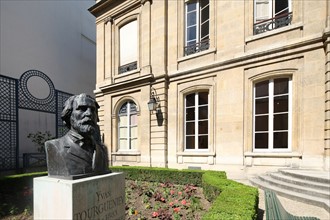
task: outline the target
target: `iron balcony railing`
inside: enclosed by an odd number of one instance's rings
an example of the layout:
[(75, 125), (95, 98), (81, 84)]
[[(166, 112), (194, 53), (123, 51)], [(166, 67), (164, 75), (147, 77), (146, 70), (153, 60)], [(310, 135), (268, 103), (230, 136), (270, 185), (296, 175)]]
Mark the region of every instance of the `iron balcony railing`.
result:
[(285, 13), (274, 17), (266, 20), (264, 20), (255, 24), (254, 25), (254, 35), (256, 35), (262, 33), (279, 28), (290, 25), (292, 21), (292, 12), (288, 13)]
[(184, 47), (184, 52), (186, 56), (192, 54), (202, 51), (209, 49), (210, 43), (209, 44), (209, 39), (205, 39), (207, 40), (204, 40), (195, 44), (194, 44), (187, 46)]
[(118, 70), (119, 74), (131, 71), (137, 69), (137, 61), (130, 63), (120, 66)]

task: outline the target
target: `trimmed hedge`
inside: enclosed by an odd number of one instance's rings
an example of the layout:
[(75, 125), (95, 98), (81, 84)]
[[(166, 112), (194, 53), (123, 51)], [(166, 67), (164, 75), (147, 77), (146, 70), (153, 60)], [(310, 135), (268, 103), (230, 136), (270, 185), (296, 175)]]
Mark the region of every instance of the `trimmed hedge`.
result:
[(246, 220), (250, 219), (254, 220), (257, 218), (258, 202), (258, 192), (257, 188), (249, 186), (227, 179), (225, 172), (221, 171), (182, 170), (159, 168), (133, 167), (111, 167), (111, 170), (115, 172), (123, 172), (126, 174), (126, 178), (132, 180), (150, 181), (161, 182), (172, 182), (178, 184), (194, 184), (203, 187), (204, 194), (207, 199), (213, 203), (210, 209), (203, 217), (204, 220), (238, 219), (242, 219)]
[[(245, 185), (228, 179), (220, 178), (216, 173), (212, 172), (206, 171), (203, 177), (203, 188), (205, 192), (205, 197), (213, 201), (212, 205), (208, 212), (202, 218), (206, 220), (211, 219), (218, 219), (216, 220), (224, 219), (228, 220), (235, 219), (257, 219), (258, 202), (259, 202), (258, 192), (257, 188)], [(216, 194), (219, 193), (219, 196)], [(212, 189), (214, 190), (212, 193)]]
[(169, 182), (182, 185), (189, 184), (193, 184), (197, 186), (202, 186), (202, 176), (204, 173), (204, 171), (198, 170), (182, 170), (163, 168), (136, 167), (130, 166), (124, 166), (118, 167), (111, 167), (111, 171), (116, 172), (124, 172), (127, 179), (132, 180), (160, 182), (164, 183)]

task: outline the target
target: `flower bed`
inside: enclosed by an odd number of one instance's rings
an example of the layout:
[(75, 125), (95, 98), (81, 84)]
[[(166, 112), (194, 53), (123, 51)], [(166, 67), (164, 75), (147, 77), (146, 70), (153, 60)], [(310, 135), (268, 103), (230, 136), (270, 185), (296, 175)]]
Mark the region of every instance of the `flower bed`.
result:
[(184, 185), (177, 185), (168, 182), (166, 183), (149, 182), (141, 181), (126, 180), (126, 219), (152, 219), (150, 218), (159, 219), (200, 219), (205, 212), (210, 207), (210, 203), (205, 199), (201, 188), (195, 186), (190, 184)]

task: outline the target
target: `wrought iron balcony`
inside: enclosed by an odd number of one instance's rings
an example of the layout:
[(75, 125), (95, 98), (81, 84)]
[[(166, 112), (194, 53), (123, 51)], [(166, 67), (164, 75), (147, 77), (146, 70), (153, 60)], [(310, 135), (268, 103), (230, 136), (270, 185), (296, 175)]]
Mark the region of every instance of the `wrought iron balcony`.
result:
[(137, 61), (130, 63), (120, 66), (118, 69), (119, 74), (131, 71), (137, 69)]
[(209, 44), (209, 39), (205, 39), (207, 40), (204, 40), (198, 43), (187, 46), (184, 48), (184, 52), (186, 56), (189, 55), (202, 51), (209, 49), (210, 43)]
[(290, 25), (292, 21), (292, 12), (288, 13), (287, 13), (276, 16), (270, 19), (264, 20), (255, 24), (254, 25), (254, 35), (256, 35), (262, 33), (279, 28)]

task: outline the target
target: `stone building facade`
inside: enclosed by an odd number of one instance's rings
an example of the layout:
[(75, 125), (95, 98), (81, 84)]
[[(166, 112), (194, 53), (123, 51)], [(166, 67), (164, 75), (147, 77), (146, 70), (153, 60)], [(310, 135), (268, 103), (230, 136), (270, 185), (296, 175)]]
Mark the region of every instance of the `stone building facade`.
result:
[[(100, 124), (105, 143), (108, 147), (112, 165), (129, 165), (180, 168), (220, 169), (227, 165), (236, 165), (244, 167), (291, 167), (329, 169), (330, 144), (330, 71), (330, 3), (326, 0), (312, 1), (274, 0), (232, 1), (198, 0), (171, 1), (163, 0), (99, 0), (89, 10), (96, 18), (97, 46), (97, 74), (95, 95), (101, 107), (100, 114)], [(150, 112), (147, 104), (156, 100), (157, 107)]]

